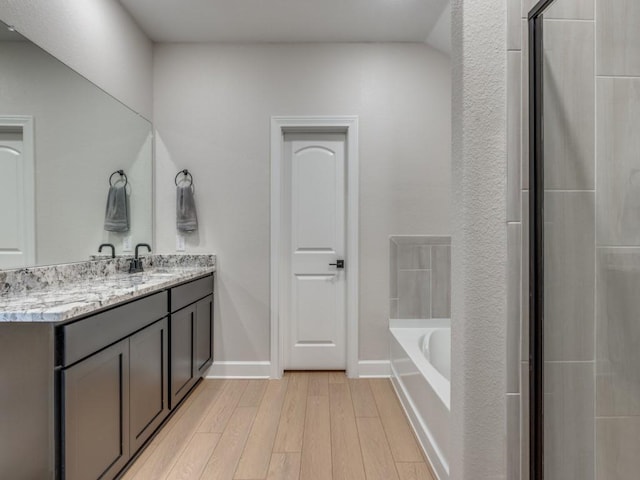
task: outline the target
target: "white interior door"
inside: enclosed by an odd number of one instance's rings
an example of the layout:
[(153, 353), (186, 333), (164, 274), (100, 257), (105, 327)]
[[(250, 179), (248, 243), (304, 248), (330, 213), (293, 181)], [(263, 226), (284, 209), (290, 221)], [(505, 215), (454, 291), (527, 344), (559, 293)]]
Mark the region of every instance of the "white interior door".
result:
[(25, 157), (23, 131), (20, 127), (4, 127), (0, 126), (0, 206), (0, 269), (23, 267), (33, 265), (35, 261), (33, 195), (33, 166), (29, 164), (29, 159)]
[(285, 134), (284, 154), (283, 223), (283, 302), (285, 319), (284, 338), (284, 369), (339, 370), (346, 369), (346, 274), (337, 264), (339, 259), (345, 261), (345, 134)]

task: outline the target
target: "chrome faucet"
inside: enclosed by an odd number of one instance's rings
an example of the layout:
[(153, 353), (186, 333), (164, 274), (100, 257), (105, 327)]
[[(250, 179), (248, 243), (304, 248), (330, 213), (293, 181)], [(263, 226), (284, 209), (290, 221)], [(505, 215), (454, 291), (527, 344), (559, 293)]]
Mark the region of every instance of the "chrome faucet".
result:
[(145, 243), (138, 243), (135, 248), (135, 255), (133, 259), (131, 259), (129, 269), (129, 273), (138, 273), (143, 272), (143, 268), (142, 259), (139, 258), (139, 247), (143, 247), (147, 248), (149, 252), (151, 252), (151, 248), (149, 244)]
[(112, 259), (115, 258), (115, 248), (113, 244), (109, 243), (104, 243), (99, 246), (98, 251), (100, 254), (102, 251), (103, 247), (107, 247), (111, 248), (111, 257)]

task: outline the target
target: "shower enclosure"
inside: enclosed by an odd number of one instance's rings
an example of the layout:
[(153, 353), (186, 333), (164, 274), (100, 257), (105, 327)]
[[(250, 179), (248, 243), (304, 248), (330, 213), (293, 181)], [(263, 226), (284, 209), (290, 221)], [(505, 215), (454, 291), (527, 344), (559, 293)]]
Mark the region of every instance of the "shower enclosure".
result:
[(530, 249), (529, 404), (530, 480), (626, 480), (640, 478), (640, 28), (640, 0), (542, 0), (529, 12), (529, 118), (530, 140), (529, 163)]

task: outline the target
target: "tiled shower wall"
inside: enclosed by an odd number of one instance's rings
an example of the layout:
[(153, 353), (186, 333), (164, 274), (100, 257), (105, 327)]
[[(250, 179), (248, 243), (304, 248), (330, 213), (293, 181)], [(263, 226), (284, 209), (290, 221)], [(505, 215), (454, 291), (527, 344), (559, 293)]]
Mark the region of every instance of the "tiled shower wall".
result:
[(390, 241), (390, 318), (397, 319), (415, 319), (450, 318), (451, 236), (391, 236)]
[[(640, 430), (640, 321), (640, 146), (640, 35), (637, 28), (640, 17), (639, 0), (558, 0), (545, 14), (545, 116), (546, 192), (545, 196), (546, 344), (545, 468), (547, 479), (579, 479), (613, 480), (635, 478), (640, 470), (640, 457), (637, 453)], [(507, 394), (508, 480), (528, 479), (528, 72), (526, 15), (537, 0), (508, 0), (508, 231), (509, 292), (508, 297)]]

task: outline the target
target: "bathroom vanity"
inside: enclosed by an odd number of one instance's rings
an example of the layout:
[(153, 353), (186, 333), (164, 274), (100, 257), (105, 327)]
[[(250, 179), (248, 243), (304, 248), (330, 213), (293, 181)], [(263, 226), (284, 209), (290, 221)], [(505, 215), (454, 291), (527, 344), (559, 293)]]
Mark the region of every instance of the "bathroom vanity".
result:
[(115, 478), (163, 424), (207, 370), (213, 361), (213, 310), (214, 266), (195, 268), (177, 268), (132, 275), (120, 274), (22, 295), (0, 297), (0, 477), (15, 479), (53, 479), (82, 480)]

